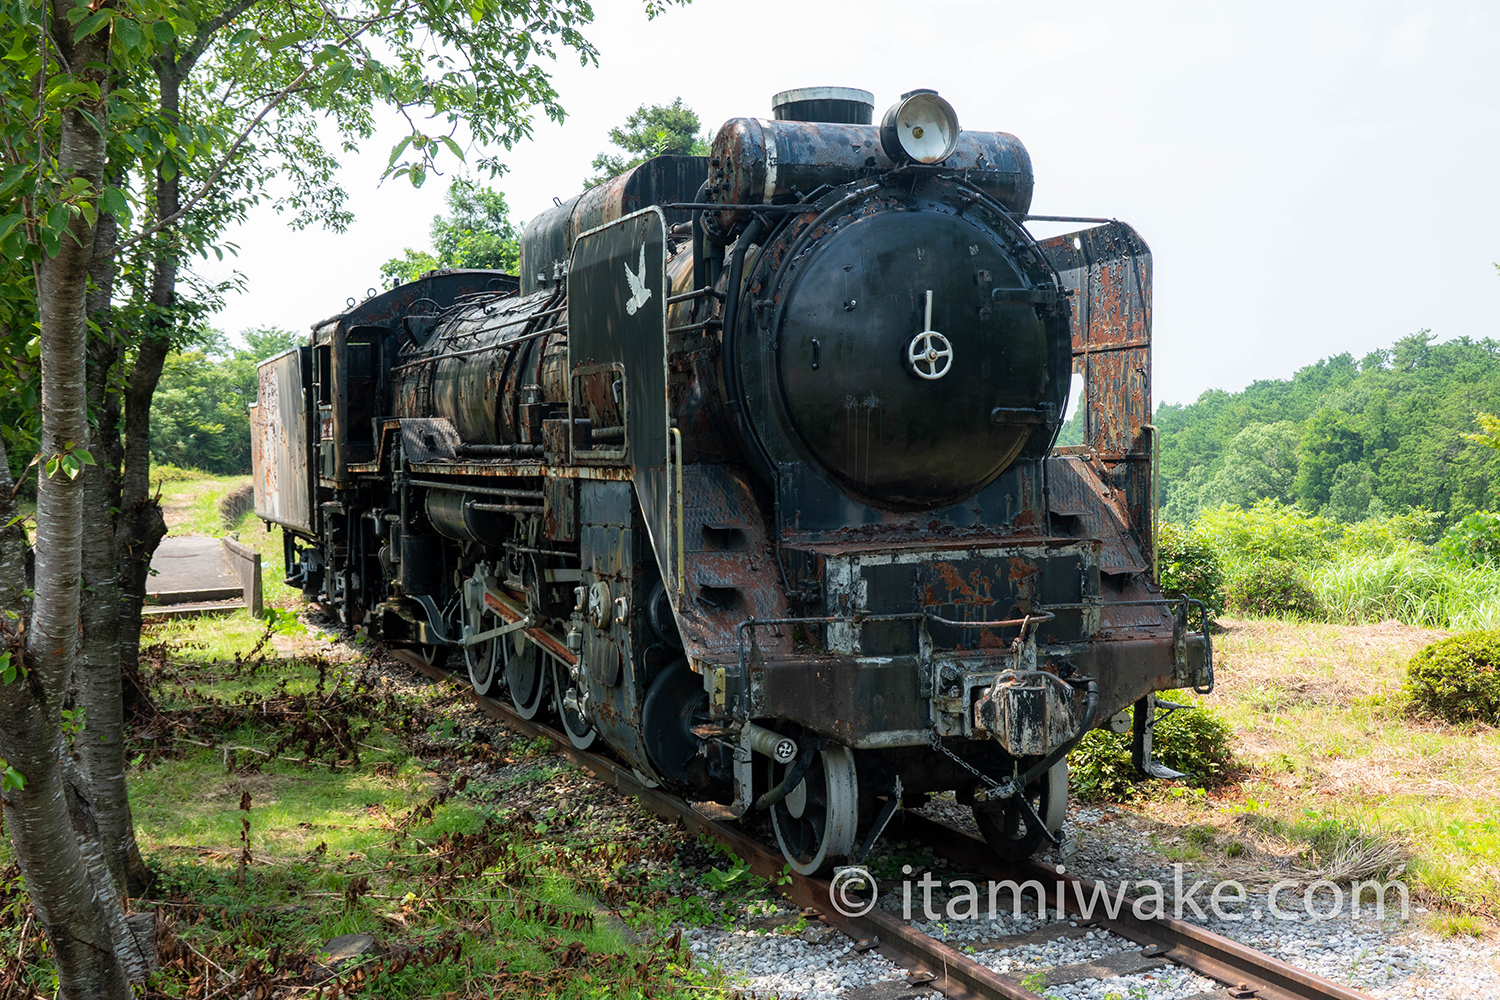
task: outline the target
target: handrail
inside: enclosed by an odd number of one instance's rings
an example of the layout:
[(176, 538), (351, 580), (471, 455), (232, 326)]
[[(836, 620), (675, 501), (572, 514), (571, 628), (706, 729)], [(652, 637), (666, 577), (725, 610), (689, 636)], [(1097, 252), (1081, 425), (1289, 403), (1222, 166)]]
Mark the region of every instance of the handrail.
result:
[(677, 592), (680, 596), (685, 594), (684, 569), (685, 536), (683, 519), (684, 515), (682, 456), (682, 436), (679, 428), (673, 427), (668, 429), (675, 449), (675, 513), (677, 558), (676, 573)]

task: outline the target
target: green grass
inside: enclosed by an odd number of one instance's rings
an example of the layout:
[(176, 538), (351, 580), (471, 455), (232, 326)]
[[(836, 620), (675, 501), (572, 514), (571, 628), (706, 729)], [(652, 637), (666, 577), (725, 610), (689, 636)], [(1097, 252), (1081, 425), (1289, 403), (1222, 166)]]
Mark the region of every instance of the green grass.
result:
[(153, 468), (151, 478), (153, 488), (159, 488), (161, 500), (170, 530), (177, 534), (200, 534), (221, 538), (228, 530), (221, 515), (219, 504), (227, 494), (251, 482), (250, 476), (217, 476), (206, 473), (185, 474), (189, 471), (167, 466), (171, 478), (163, 478), (158, 468)]
[(1415, 626), (1466, 629), (1493, 628), (1500, 619), (1500, 572), (1487, 568), (1460, 567), (1436, 561), (1426, 552), (1412, 547), (1385, 554), (1347, 555), (1338, 559), (1307, 563), (1302, 567), (1327, 620), (1349, 624), (1395, 620)]
[(178, 647), (183, 656), (208, 662), (232, 661), (237, 654), (248, 653), (266, 632), (266, 623), (251, 616), (249, 609), (240, 609), (228, 614), (187, 618), (148, 619), (143, 626), (142, 646), (163, 642)]
[(1410, 858), (1406, 871), (1415, 898), (1430, 906), (1456, 909), (1489, 920), (1500, 920), (1500, 776), (1492, 764), (1500, 755), (1500, 729), (1451, 725), (1413, 715), (1401, 690), (1407, 658), (1437, 635), (1395, 625), (1349, 627), (1264, 620), (1229, 622), (1215, 641), (1219, 686), (1207, 699), (1234, 725), (1238, 753), (1252, 770), (1231, 798), (1203, 804), (1184, 818), (1188, 822), (1229, 822), (1242, 832), (1301, 848), (1306, 863), (1317, 866), (1351, 843), (1396, 845)]
[[(585, 999), (718, 996), (729, 992), (722, 972), (697, 968), (670, 933), (671, 920), (687, 916), (680, 879), (651, 860), (676, 849), (667, 827), (663, 844), (648, 841), (617, 808), (604, 817), (562, 799), (534, 815), (494, 787), (452, 778), (455, 761), (429, 762), (430, 738), (459, 721), (439, 712), (469, 712), (445, 684), (393, 692), (347, 667), (274, 660), (255, 666), (178, 650), (144, 665), (159, 713), (148, 733), (132, 735), (131, 798), (140, 846), (159, 881), (134, 907), (157, 910), (168, 926), (156, 996), (188, 996), (207, 959), (238, 977), (232, 995), (252, 992), (257, 975), (270, 977), (268, 992), (307, 987), (306, 966), (338, 934), (370, 933), (380, 945), (379, 961), (364, 967), (361, 995), (403, 998), (542, 995)], [(305, 761), (301, 736), (287, 746), (287, 732), (336, 727), (346, 721), (358, 744), (358, 757), (324, 751)], [(506, 738), (497, 751), (519, 761), (527, 781), (548, 780), (563, 770), (554, 756), (539, 757), (535, 741)], [(15, 954), (21, 930), (18, 886), (0, 876), (0, 950)], [(607, 889), (651, 936), (628, 939), (593, 896)], [(31, 925), (26, 976), (36, 991), (47, 991), (52, 973)], [(246, 652), (221, 634), (224, 652)], [(6, 844), (0, 846), (0, 874), (9, 858)]]

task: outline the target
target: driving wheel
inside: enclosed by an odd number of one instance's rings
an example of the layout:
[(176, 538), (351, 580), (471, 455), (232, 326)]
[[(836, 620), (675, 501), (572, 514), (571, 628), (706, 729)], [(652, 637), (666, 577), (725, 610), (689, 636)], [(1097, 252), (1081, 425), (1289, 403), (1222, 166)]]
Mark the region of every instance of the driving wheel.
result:
[(497, 644), (501, 649), (504, 661), (503, 671), (511, 702), (518, 715), (527, 720), (534, 719), (545, 704), (549, 690), (550, 672), (546, 668), (541, 650), (528, 638), (522, 629), (499, 638)]
[[(464, 647), (464, 654), (470, 680), (476, 693), (485, 697), (491, 696), (499, 687), (502, 675), (502, 645), (508, 637), (500, 636), (477, 644)], [(489, 614), (480, 614), (471, 626), (476, 633), (498, 627), (498, 618)]]
[(581, 750), (590, 747), (597, 737), (597, 732), (584, 714), (575, 707), (581, 704), (581, 696), (566, 666), (559, 661), (553, 660), (553, 686), (555, 710), (563, 729), (573, 746)]

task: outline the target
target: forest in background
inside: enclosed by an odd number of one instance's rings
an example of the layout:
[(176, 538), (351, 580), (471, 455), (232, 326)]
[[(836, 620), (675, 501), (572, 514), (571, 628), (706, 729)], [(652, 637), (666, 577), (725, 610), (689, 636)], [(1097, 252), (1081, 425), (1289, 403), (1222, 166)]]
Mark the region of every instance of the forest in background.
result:
[(1473, 512), (1500, 508), (1500, 452), (1484, 443), (1478, 414), (1500, 412), (1500, 342), (1463, 337), (1440, 343), (1425, 329), (1357, 360), (1347, 352), (1304, 367), (1287, 380), (1259, 380), (1238, 393), (1209, 390), (1191, 404), (1159, 406), (1154, 421), (1160, 433), (1159, 474), (1163, 517), (1184, 525), (1225, 504), (1246, 507), (1268, 498), (1346, 524), (1422, 508), (1436, 512), (1438, 526), (1452, 525)]

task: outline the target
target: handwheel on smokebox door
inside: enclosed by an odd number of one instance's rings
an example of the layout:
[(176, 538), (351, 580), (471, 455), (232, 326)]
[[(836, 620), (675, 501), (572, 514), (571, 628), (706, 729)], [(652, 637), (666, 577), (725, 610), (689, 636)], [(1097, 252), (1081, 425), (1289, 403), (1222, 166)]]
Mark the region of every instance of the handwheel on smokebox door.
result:
[(580, 695), (565, 664), (553, 659), (552, 681), (555, 710), (564, 731), (575, 748), (582, 750), (587, 749), (595, 742), (598, 733), (579, 709), (568, 706), (568, 696), (572, 694), (574, 706), (579, 704)]
[(499, 638), (504, 661), (503, 671), (511, 702), (518, 715), (528, 721), (534, 719), (546, 704), (550, 688), (550, 671), (539, 647), (529, 639), (522, 629)]
[[(853, 752), (847, 747), (827, 745), (815, 755), (802, 780), (782, 800), (771, 807), (771, 820), (777, 841), (789, 865), (799, 873), (812, 876), (825, 875), (849, 857), (855, 848), (858, 823), (858, 783)], [(776, 789), (795, 765), (796, 761), (786, 764), (773, 764), (770, 773), (770, 788)]]
[(1043, 840), (1043, 827), (1055, 835), (1061, 830), (1066, 812), (1068, 773), (1066, 760), (1061, 760), (1027, 787), (1025, 796), (1040, 824), (1035, 823), (1015, 799), (973, 804), (973, 812), (976, 823), (990, 848), (1004, 861), (1021, 861), (1027, 859), (1039, 848)]

